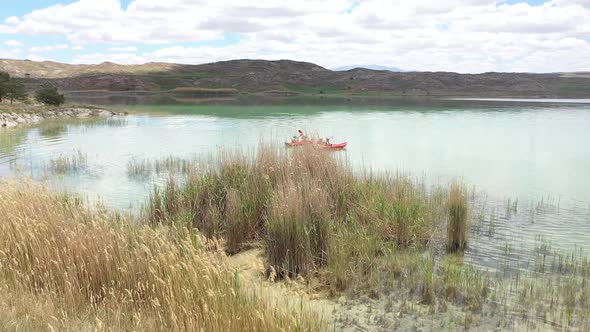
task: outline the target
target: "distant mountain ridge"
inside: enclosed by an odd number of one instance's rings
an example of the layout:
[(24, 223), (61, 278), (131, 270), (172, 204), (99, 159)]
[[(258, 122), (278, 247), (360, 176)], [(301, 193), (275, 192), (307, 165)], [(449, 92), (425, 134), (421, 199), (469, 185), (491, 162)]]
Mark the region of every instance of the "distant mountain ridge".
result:
[(380, 65), (376, 65), (373, 64), (369, 65), (354, 65), (342, 66), (334, 68), (331, 70), (338, 71), (346, 71), (359, 68), (363, 69), (378, 70), (384, 70), (394, 72), (405, 72), (409, 71), (395, 67)]
[(241, 59), (196, 65), (189, 65), (169, 63), (150, 63), (139, 65), (123, 65), (107, 62), (96, 65), (73, 65), (47, 61), (41, 62), (0, 59), (0, 70), (21, 78), (29, 90), (48, 84), (56, 85), (61, 91), (98, 91), (102, 93), (116, 92), (121, 93), (125, 92), (157, 94), (168, 93), (181, 93), (192, 96), (202, 93), (211, 94), (217, 91), (221, 94), (320, 95), (353, 96), (439, 96), (584, 98), (590, 98), (590, 76), (586, 73), (548, 73), (542, 74), (520, 73), (501, 73), (463, 74), (448, 72), (399, 72), (366, 68), (356, 68), (345, 71), (330, 70), (312, 63), (287, 60), (270, 61)]

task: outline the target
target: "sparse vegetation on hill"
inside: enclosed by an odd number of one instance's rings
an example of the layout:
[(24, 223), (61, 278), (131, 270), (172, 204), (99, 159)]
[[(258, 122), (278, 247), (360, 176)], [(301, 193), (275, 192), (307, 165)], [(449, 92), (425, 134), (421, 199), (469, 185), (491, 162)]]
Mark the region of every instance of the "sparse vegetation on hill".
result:
[(234, 89), (241, 93), (259, 93), (269, 91), (318, 95), (408, 96), (423, 96), (526, 97), (574, 97), (581, 98), (590, 96), (590, 77), (584, 74), (568, 73), (531, 74), (527, 73), (500, 73), (464, 74), (445, 72), (393, 72), (358, 68), (345, 71), (332, 71), (314, 64), (294, 61), (236, 60), (197, 65), (150, 63), (143, 65), (120, 65), (109, 63), (97, 65), (70, 65), (51, 62), (39, 62), (12, 60), (0, 60), (0, 69), (19, 77), (31, 76), (24, 81), (30, 91), (47, 84), (57, 86), (60, 91), (101, 90), (114, 91), (150, 91), (155, 94), (178, 88), (222, 89)]

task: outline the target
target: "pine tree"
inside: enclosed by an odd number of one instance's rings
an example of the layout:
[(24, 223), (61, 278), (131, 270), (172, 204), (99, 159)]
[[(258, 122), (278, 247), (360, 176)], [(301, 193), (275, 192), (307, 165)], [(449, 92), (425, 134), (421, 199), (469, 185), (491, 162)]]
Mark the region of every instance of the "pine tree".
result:
[(2, 102), (4, 95), (5, 97), (6, 91), (6, 86), (10, 80), (10, 76), (8, 73), (0, 71), (0, 102)]
[(11, 105), (12, 104), (14, 100), (24, 100), (27, 98), (27, 94), (25, 88), (25, 86), (21, 83), (13, 79), (8, 82), (9, 83), (4, 84), (5, 90), (5, 97), (10, 100)]

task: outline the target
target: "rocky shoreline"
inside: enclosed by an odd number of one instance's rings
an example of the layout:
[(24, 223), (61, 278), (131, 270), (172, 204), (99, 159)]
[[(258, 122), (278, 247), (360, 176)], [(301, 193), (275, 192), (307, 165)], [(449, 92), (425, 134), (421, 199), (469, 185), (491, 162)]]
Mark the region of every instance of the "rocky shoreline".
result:
[(74, 118), (106, 117), (110, 117), (120, 115), (126, 115), (126, 113), (116, 112), (98, 108), (63, 108), (54, 110), (46, 111), (35, 113), (24, 113), (4, 112), (0, 111), (0, 128), (13, 128), (22, 125), (27, 125), (36, 124), (44, 120), (49, 119)]

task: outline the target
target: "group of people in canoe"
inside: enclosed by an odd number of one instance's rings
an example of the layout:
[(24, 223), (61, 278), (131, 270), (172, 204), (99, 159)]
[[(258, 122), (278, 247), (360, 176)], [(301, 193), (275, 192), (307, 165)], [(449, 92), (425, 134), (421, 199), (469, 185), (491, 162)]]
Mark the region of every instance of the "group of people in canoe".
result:
[(347, 146), (347, 142), (342, 143), (334, 144), (330, 142), (330, 138), (311, 138), (306, 135), (300, 128), (298, 131), (298, 135), (295, 135), (291, 138), (291, 142), (285, 144), (291, 146), (299, 146), (311, 144), (314, 144), (322, 148), (341, 149)]
[(307, 142), (311, 143), (329, 145), (330, 143), (330, 139), (328, 138), (323, 138), (313, 139), (309, 137), (300, 129), (298, 129), (298, 135), (294, 135), (291, 139), (291, 143), (302, 142)]

